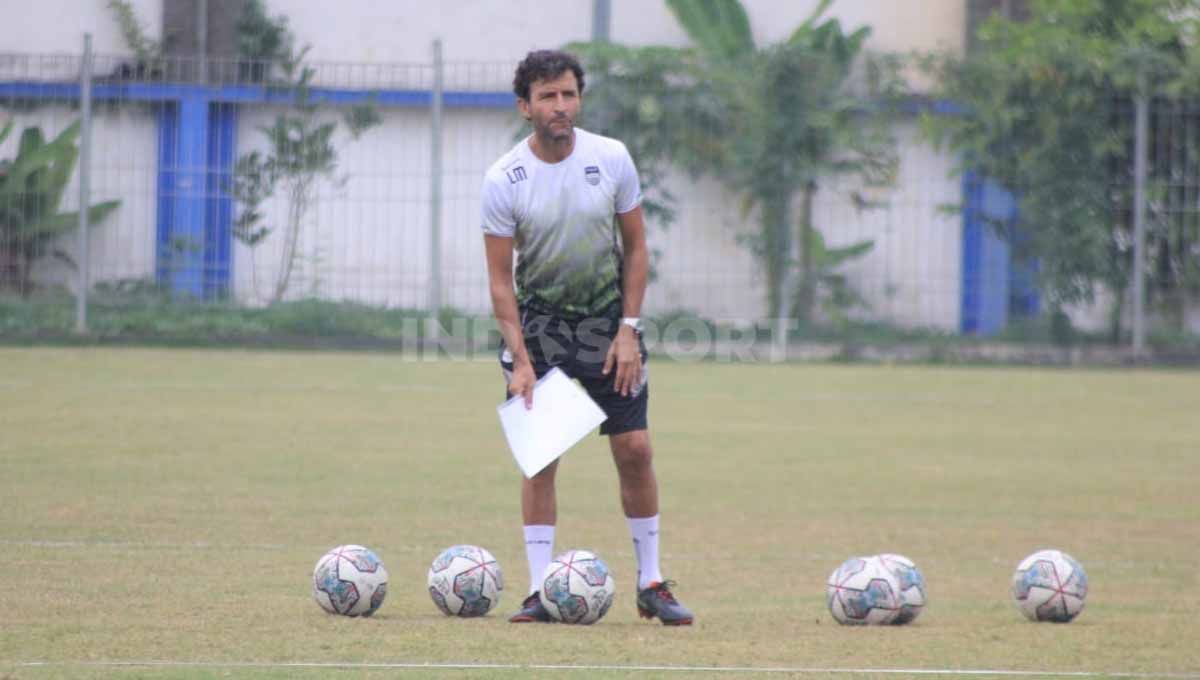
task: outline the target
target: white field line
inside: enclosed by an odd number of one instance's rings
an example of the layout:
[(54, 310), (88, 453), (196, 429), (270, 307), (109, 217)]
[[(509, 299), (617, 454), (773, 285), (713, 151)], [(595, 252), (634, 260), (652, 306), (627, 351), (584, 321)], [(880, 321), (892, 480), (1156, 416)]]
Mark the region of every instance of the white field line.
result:
[(1128, 678), (1140, 680), (1200, 680), (1200, 673), (1092, 671), (1010, 670), (1001, 669), (861, 668), (707, 666), (513, 664), (382, 662), (378, 663), (266, 662), (242, 662), (145, 660), (141, 661), (24, 661), (14, 663), (18, 667), (156, 667), (250, 669), (308, 669), (475, 670), (517, 670), (647, 672), (795, 674), (800, 675), (835, 674), (855, 676), (861, 675), (980, 676), (1070, 678)]

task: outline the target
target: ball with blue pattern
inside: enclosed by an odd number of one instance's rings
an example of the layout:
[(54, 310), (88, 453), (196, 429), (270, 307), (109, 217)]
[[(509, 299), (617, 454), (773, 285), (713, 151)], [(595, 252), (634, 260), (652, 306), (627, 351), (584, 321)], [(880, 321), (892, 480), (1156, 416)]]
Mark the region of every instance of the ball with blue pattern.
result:
[(585, 550), (569, 550), (556, 557), (547, 567), (543, 575), (542, 587), (539, 593), (542, 604), (554, 619), (564, 623), (585, 625), (594, 623), (605, 615), (613, 602), (615, 591), (614, 579), (606, 563), (595, 553)]
[(926, 586), (924, 577), (913, 561), (903, 555), (891, 553), (885, 553), (878, 556), (879, 561), (897, 578), (901, 602), (901, 610), (892, 622), (895, 626), (910, 623), (920, 615), (926, 603)]
[(875, 625), (892, 623), (901, 611), (900, 587), (895, 575), (884, 566), (877, 556), (849, 558), (832, 572), (827, 582), (827, 606), (834, 619), (844, 625)]
[(328, 613), (353, 617), (373, 615), (381, 606), (387, 594), (388, 573), (381, 560), (373, 551), (360, 545), (349, 544), (335, 547), (327, 552), (318, 560), (313, 573), (313, 597), (320, 607)]

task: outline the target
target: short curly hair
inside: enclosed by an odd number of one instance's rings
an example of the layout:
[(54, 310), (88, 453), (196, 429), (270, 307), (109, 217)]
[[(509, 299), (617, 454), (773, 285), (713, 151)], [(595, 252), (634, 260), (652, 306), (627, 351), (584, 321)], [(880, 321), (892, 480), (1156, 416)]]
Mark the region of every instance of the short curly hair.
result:
[(513, 92), (519, 98), (528, 101), (532, 83), (541, 80), (553, 80), (569, 70), (575, 74), (580, 95), (584, 89), (584, 71), (578, 59), (572, 54), (556, 50), (538, 50), (529, 52), (523, 60), (518, 64), (513, 81)]

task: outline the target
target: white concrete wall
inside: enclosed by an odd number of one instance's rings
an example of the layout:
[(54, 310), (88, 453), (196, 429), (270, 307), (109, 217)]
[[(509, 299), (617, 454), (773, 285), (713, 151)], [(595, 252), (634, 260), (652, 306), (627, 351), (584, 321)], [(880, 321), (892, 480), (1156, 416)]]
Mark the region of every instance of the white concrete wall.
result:
[[(336, 13), (310, 0), (273, 0), (268, 3), (272, 14), (286, 14), (297, 36), (313, 45), (313, 61), (364, 62), (428, 62), (431, 42), (440, 37), (448, 59), (480, 62), (515, 61), (528, 51), (591, 39), (592, 0), (565, 0), (553, 4), (539, 0), (463, 0), (453, 3), (432, 3), (421, 0), (394, 0), (385, 4), (370, 0), (342, 0)], [(868, 24), (875, 26), (868, 48), (891, 51), (940, 48), (962, 50), (965, 7), (964, 0), (930, 0), (889, 2), (880, 0), (837, 0), (825, 16), (838, 18), (849, 31)], [(629, 44), (687, 45), (687, 36), (664, 3), (644, 0), (613, 0), (611, 7), (611, 38)], [(818, 6), (818, 0), (743, 0), (759, 46), (783, 40)]]
[[(0, 22), (0, 52), (31, 54), (79, 54), (82, 50), (84, 34), (90, 32), (93, 36), (93, 48), (99, 54), (130, 54), (112, 13), (107, 7), (107, 0), (0, 0), (0, 15), (6, 18)], [(155, 38), (161, 33), (162, 15), (162, 0), (130, 0), (148, 35)], [(0, 55), (0, 72), (3, 71), (4, 57)]]
[(733, 321), (765, 318), (765, 280), (755, 259), (749, 249), (738, 242), (739, 237), (756, 229), (752, 218), (743, 217), (740, 199), (728, 192), (717, 179), (708, 176), (695, 181), (685, 175), (677, 175), (668, 179), (667, 188), (677, 197), (675, 222), (666, 227), (652, 219), (648, 221), (648, 246), (659, 253), (654, 265), (657, 276), (648, 288), (644, 308), (648, 315), (687, 311), (709, 318)]
[(885, 208), (858, 210), (851, 198), (851, 193), (862, 189), (846, 179), (824, 183), (815, 203), (815, 224), (826, 238), (828, 247), (840, 247), (866, 240), (874, 240), (872, 251), (860, 258), (847, 262), (841, 269), (866, 301), (866, 308), (857, 310), (856, 316), (908, 326), (957, 331), (961, 318), (962, 215), (944, 213), (940, 207), (961, 202), (960, 182), (950, 176), (951, 160), (920, 141), (914, 124), (902, 124), (896, 133), (901, 162), (895, 186), (887, 189), (870, 189), (865, 192), (871, 200), (885, 203)]
[[(392, 306), (420, 306), (420, 291), (427, 279), (428, 245), (428, 119), (424, 111), (384, 111), (384, 123), (355, 142), (341, 128), (333, 143), (341, 155), (334, 180), (320, 180), (314, 201), (300, 230), (296, 264), (291, 277), (288, 298), (317, 297)], [(238, 243), (234, 250), (235, 294), (240, 301), (256, 305), (269, 301), (282, 267), (282, 251), (289, 209), (285, 185), (280, 185), (273, 200), (265, 207), (263, 225), (272, 228), (272, 234), (253, 250)], [(239, 153), (265, 148), (264, 138), (258, 127), (267, 125), (281, 109), (271, 108), (244, 112), (238, 120)]]
[(552, 4), (541, 0), (461, 0), (450, 3), (404, 0), (381, 2), (374, 0), (341, 0), (335, 12), (328, 5), (307, 0), (270, 0), (270, 13), (288, 15), (290, 25), (300, 41), (312, 44), (312, 61), (361, 62), (410, 62), (427, 63), (431, 58), (431, 43), (436, 38), (442, 39), (447, 60), (478, 62), (514, 61), (531, 49), (558, 46), (570, 41), (590, 39), (591, 31), (591, 0), (566, 0)]
[[(837, 18), (848, 33), (866, 24), (875, 27), (867, 43), (868, 49), (883, 51), (946, 49), (960, 51), (964, 47), (965, 4), (964, 0), (836, 0), (822, 18)], [(613, 0), (611, 32), (615, 41), (632, 44), (662, 44), (681, 46), (689, 44), (687, 36), (664, 3), (635, 0)], [(811, 15), (820, 0), (797, 0), (786, 2), (775, 0), (741, 0), (748, 14), (756, 43), (761, 46), (787, 39), (799, 24)], [(578, 4), (590, 6), (590, 0), (575, 0)]]
[[(93, 138), (93, 171), (90, 187), (92, 204), (108, 200), (121, 200), (120, 207), (91, 231), (89, 241), (89, 277), (92, 282), (152, 278), (156, 262), (155, 228), (157, 211), (157, 171), (158, 143), (155, 113), (147, 107), (128, 107), (116, 108), (100, 106), (94, 109)], [(68, 198), (70, 209), (77, 208), (78, 167)]]
[[(292, 275), (288, 299), (311, 296), (399, 307), (424, 307), (431, 278), (430, 123), (425, 110), (383, 110), (383, 122), (354, 142), (341, 126), (334, 142), (340, 153), (335, 182), (321, 181), (317, 200), (301, 230), (298, 263)], [(449, 110), (444, 124), (443, 197), (442, 205), (443, 301), (445, 305), (485, 312), (489, 305), (479, 220), (479, 200), (483, 171), (513, 143), (515, 118), (487, 111)], [(280, 271), (288, 200), (277, 194), (266, 207), (264, 224), (275, 227), (275, 232), (253, 250), (239, 243), (234, 251), (235, 296), (246, 303), (260, 304), (269, 299)], [(239, 117), (239, 153), (266, 147), (259, 127), (268, 124), (278, 110), (263, 109)]]

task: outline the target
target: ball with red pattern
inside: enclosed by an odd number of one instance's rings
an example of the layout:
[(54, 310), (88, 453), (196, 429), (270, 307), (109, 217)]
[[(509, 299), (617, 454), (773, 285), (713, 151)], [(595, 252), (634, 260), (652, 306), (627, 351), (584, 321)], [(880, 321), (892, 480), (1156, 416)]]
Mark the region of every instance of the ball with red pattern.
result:
[(1064, 623), (1073, 620), (1084, 608), (1088, 587), (1087, 575), (1080, 563), (1066, 553), (1051, 549), (1036, 552), (1028, 556), (1018, 565), (1013, 577), (1013, 596), (1019, 610), (1030, 620)]
[(434, 560), (428, 573), (428, 585), (431, 599), (442, 612), (449, 616), (468, 617), (483, 616), (493, 609), (499, 601), (503, 586), (503, 576), (499, 565), (491, 553), (483, 548), (471, 545), (456, 545), (445, 550)]

